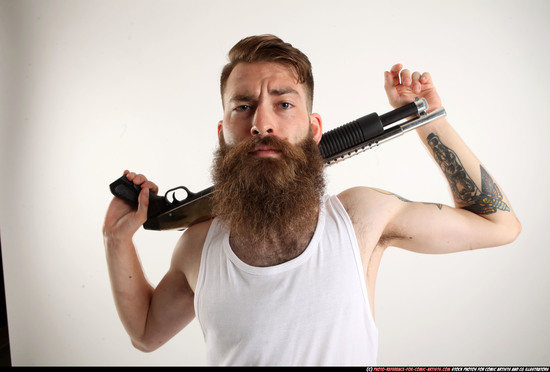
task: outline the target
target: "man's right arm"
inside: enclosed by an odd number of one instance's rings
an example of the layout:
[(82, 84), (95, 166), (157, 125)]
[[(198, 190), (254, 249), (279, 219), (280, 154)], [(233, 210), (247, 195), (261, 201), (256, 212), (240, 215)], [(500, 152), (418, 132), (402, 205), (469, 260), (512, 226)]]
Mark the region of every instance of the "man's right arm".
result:
[(153, 351), (162, 345), (189, 323), (194, 317), (193, 299), (194, 295), (189, 285), (183, 270), (174, 260), (168, 272), (155, 289), (153, 288), (144, 275), (139, 258), (132, 240), (134, 234), (147, 219), (147, 211), (150, 188), (154, 193), (158, 191), (158, 187), (143, 176), (125, 171), (128, 179), (141, 186), (142, 190), (139, 196), (139, 205), (137, 210), (118, 198), (113, 199), (106, 214), (103, 232), (106, 256), (115, 304), (120, 318), (135, 347), (143, 351)]

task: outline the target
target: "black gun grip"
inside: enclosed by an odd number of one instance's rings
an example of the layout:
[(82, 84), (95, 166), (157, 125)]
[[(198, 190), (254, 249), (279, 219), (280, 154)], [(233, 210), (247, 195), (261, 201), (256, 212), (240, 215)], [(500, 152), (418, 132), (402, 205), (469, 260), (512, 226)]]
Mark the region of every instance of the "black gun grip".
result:
[[(110, 189), (112, 194), (117, 197), (128, 202), (137, 208), (138, 204), (138, 198), (141, 191), (141, 187), (128, 180), (125, 175), (110, 184)], [(150, 191), (149, 194), (149, 198), (148, 219), (156, 216), (167, 207), (169, 203), (166, 197), (158, 195)]]

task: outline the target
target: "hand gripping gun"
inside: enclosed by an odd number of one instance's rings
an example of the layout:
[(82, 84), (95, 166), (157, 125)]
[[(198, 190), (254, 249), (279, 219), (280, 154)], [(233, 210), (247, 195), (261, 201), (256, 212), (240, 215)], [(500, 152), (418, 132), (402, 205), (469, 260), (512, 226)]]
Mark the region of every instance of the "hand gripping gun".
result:
[[(319, 144), (319, 150), (325, 162), (325, 166), (329, 166), (374, 147), (446, 115), (445, 109), (442, 107), (427, 114), (428, 104), (424, 98), (416, 98), (414, 102), (398, 108), (380, 116), (376, 113), (372, 113), (329, 131), (324, 134)], [(150, 192), (150, 201), (148, 211), (148, 218), (143, 227), (149, 230), (183, 230), (194, 224), (213, 218), (212, 211), (211, 196), (214, 191), (214, 185), (195, 194), (183, 186), (179, 186), (168, 190), (163, 197)], [(136, 206), (138, 205), (138, 198), (141, 188), (123, 176), (109, 185), (112, 194)], [(182, 200), (178, 200), (175, 195), (177, 190), (184, 190), (186, 198)]]

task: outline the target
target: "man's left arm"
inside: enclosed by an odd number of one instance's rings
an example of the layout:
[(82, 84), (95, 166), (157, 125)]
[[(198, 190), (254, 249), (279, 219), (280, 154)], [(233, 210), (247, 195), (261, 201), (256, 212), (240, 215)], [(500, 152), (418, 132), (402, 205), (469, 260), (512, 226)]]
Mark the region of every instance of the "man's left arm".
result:
[[(432, 227), (450, 223), (458, 234), (453, 237), (458, 240), (456, 248), (471, 249), (505, 244), (514, 240), (521, 230), (521, 226), (506, 196), (484, 166), (470, 150), (444, 117), (417, 129), (418, 134), (445, 175), (454, 198), (455, 208), (444, 208), (439, 215), (429, 214)], [(402, 65), (394, 65), (391, 70), (385, 73), (385, 87), (391, 106), (398, 107), (410, 102), (417, 96), (427, 98), (430, 111), (441, 107), (441, 101), (428, 72), (423, 74), (402, 69)], [(414, 224), (429, 216), (424, 214), (425, 207), (406, 202), (392, 221), (400, 229), (409, 230), (408, 225)], [(427, 232), (426, 237), (438, 234), (433, 230)], [(406, 246), (411, 243), (400, 242)], [(447, 226), (443, 231), (450, 230)]]

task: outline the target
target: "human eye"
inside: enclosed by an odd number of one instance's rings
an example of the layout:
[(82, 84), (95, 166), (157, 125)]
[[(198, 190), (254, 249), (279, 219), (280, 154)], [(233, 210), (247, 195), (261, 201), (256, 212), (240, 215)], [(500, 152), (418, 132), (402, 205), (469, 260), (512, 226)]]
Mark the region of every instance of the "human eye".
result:
[(250, 105), (246, 104), (241, 104), (243, 105), (239, 105), (235, 107), (236, 112), (237, 111), (241, 111), (242, 112), (250, 110)]
[(279, 104), (279, 108), (280, 106), (281, 108), (287, 110), (285, 109), (289, 109), (293, 107), (294, 106), (290, 103), (288, 102), (283, 102)]

